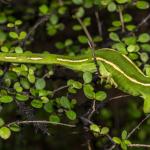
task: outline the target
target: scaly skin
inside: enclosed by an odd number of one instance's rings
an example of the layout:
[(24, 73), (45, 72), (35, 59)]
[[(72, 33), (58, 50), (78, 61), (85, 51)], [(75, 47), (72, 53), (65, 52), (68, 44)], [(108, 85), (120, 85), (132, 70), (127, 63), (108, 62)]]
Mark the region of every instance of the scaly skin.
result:
[[(150, 78), (144, 75), (140, 69), (127, 57), (114, 50), (110, 49), (100, 49), (95, 52), (98, 64), (102, 63), (110, 74), (117, 85), (119, 89), (134, 96), (139, 96), (143, 97), (144, 101), (144, 112), (149, 114), (150, 110)], [(92, 73), (96, 71), (96, 67), (93, 60), (92, 54), (73, 57), (74, 56), (68, 56), (49, 54), (39, 54), (25, 53), (21, 54), (9, 53), (0, 53), (0, 61), (3, 62), (27, 63), (40, 64), (54, 64), (63, 66), (69, 68), (73, 70), (81, 71), (83, 72), (88, 71)]]

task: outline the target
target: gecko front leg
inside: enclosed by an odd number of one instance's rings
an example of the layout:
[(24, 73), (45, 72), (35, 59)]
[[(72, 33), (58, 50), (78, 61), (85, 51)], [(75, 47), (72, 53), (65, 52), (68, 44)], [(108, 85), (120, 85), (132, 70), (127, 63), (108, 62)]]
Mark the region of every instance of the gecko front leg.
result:
[(105, 82), (111, 84), (109, 85), (114, 85), (116, 89), (118, 86), (117, 84), (112, 77), (111, 73), (108, 71), (102, 62), (100, 62), (99, 65), (99, 69), (101, 76), (100, 75), (101, 81), (102, 84), (105, 80)]

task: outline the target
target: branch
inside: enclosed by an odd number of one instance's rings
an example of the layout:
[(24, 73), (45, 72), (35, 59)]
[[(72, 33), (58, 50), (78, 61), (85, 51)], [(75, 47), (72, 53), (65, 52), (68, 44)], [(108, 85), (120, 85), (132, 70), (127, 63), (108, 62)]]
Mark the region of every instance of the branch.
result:
[(145, 121), (150, 117), (150, 114), (148, 114), (138, 125), (134, 128), (132, 129), (134, 130), (130, 130), (132, 131), (128, 134), (127, 138), (129, 138), (134, 132), (140, 128), (140, 127), (144, 122)]
[(127, 146), (132, 147), (136, 147), (140, 148), (141, 147), (146, 148), (150, 148), (150, 145), (142, 144), (131, 144)]
[(15, 121), (8, 124), (6, 125), (9, 127), (14, 124), (19, 124), (17, 125), (24, 124), (28, 124), (26, 125), (31, 124), (36, 124), (34, 123), (43, 124), (47, 124), (58, 125), (74, 128), (72, 127), (76, 127), (76, 125), (74, 125), (62, 123), (53, 122), (44, 120), (38, 120), (30, 121), (26, 120), (24, 121)]
[(118, 6), (119, 14), (122, 28), (122, 32), (125, 32), (125, 27), (123, 17), (122, 10), (121, 6)]
[(77, 19), (84, 31), (86, 35), (90, 42), (92, 48), (93, 47), (94, 49), (95, 45), (95, 44), (89, 32), (86, 27), (83, 23), (81, 19), (77, 17)]
[(148, 14), (138, 25), (136, 31), (144, 24), (150, 19), (150, 14)]
[(46, 15), (41, 17), (33, 26), (29, 31), (27, 35), (23, 41), (22, 44), (22, 46), (25, 46), (26, 44), (26, 42), (34, 31), (42, 24), (48, 20), (49, 18), (53, 13)]
[(92, 53), (95, 65), (97, 70), (97, 73), (100, 77), (99, 66), (96, 59), (95, 52), (95, 44), (92, 38), (92, 37), (86, 27), (83, 23), (81, 19), (77, 17), (77, 19), (84, 31), (89, 41), (88, 43), (92, 51)]
[(116, 100), (122, 98), (128, 97), (132, 95), (118, 95), (120, 96), (116, 96), (109, 99), (109, 101)]
[(102, 26), (99, 15), (98, 11), (95, 12), (95, 14), (97, 23), (98, 31), (101, 38), (102, 35)]
[(54, 90), (53, 89), (53, 94), (54, 94), (59, 91), (64, 89), (68, 88), (68, 85), (63, 85), (65, 86), (62, 86)]

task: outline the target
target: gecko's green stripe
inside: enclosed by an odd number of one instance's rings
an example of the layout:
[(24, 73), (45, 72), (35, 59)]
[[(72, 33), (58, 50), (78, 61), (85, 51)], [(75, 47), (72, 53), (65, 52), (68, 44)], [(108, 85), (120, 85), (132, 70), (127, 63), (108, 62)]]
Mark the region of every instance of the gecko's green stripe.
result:
[[(107, 70), (112, 76), (112, 77), (117, 84), (119, 89), (132, 95), (142, 96), (144, 99), (144, 111), (146, 112), (150, 112), (150, 78), (144, 75), (142, 71), (127, 57), (114, 50), (110, 49), (100, 49), (95, 52), (96, 57), (98, 64), (103, 63), (103, 64)], [(68, 56), (49, 54), (30, 54), (32, 53), (16, 54), (0, 53), (0, 61), (5, 62), (27, 63), (44, 64), (54, 64), (61, 65), (68, 68), (79, 71), (83, 71), (83, 72), (87, 71), (94, 72), (96, 71), (96, 67), (93, 59), (92, 54), (90, 54), (79, 56), (74, 57), (72, 56)]]

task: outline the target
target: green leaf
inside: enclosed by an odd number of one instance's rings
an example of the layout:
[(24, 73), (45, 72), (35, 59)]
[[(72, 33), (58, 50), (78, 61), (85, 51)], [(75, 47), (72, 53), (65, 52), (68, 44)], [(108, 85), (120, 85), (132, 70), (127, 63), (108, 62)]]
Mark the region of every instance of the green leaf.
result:
[(127, 48), (128, 52), (138, 52), (140, 49), (141, 48), (137, 45), (129, 45)]
[(84, 0), (84, 7), (87, 8), (91, 8), (93, 5), (94, 1), (88, 0)]
[(138, 42), (145, 43), (150, 41), (150, 35), (147, 33), (144, 33), (140, 34), (138, 38)]
[(123, 150), (127, 150), (127, 145), (123, 142), (121, 142), (121, 147)]
[(132, 21), (132, 16), (129, 14), (124, 14), (123, 17), (124, 22), (128, 23), (128, 22)]
[(1, 68), (0, 70), (0, 75), (1, 77), (4, 73), (4, 72)]
[(70, 102), (67, 97), (63, 96), (62, 96), (60, 100), (60, 105), (65, 108), (68, 109), (72, 108), (71, 107), (71, 106)]
[(148, 9), (149, 7), (149, 3), (145, 1), (142, 1), (138, 0), (136, 3), (136, 7), (139, 9)]
[(16, 20), (15, 23), (16, 26), (18, 26), (22, 24), (22, 21), (20, 20)]
[(67, 83), (68, 86), (71, 86), (71, 88), (80, 89), (82, 88), (82, 83), (81, 83), (77, 81), (72, 80), (68, 80)]
[(140, 57), (142, 61), (142, 62), (146, 63), (149, 59), (149, 57), (147, 53), (143, 52), (144, 53), (140, 53)]
[(67, 47), (72, 45), (73, 43), (74, 42), (70, 39), (66, 39), (65, 42), (65, 46)]
[(31, 106), (35, 108), (42, 108), (43, 104), (42, 101), (35, 99), (31, 101)]
[(69, 87), (68, 89), (68, 93), (69, 92), (74, 94), (78, 92), (77, 91), (75, 88), (71, 87)]
[(23, 90), (23, 88), (21, 87), (19, 82), (16, 82), (13, 87), (14, 87), (14, 89), (18, 92), (22, 92)]
[(114, 0), (119, 4), (123, 4), (128, 2), (128, 0)]
[(79, 31), (83, 28), (79, 25), (73, 25), (72, 29), (75, 31)]
[(115, 3), (113, 2), (112, 2), (108, 4), (107, 8), (109, 12), (113, 12), (116, 11), (117, 7)]
[(70, 110), (68, 111), (66, 111), (66, 116), (71, 120), (75, 120), (76, 118), (76, 113), (74, 111)]
[(44, 104), (44, 110), (49, 113), (52, 113), (54, 109), (53, 110), (53, 105), (52, 101), (47, 102), (49, 103)]
[(2, 46), (1, 49), (1, 51), (6, 53), (10, 51), (9, 50), (8, 47), (4, 46)]
[(54, 36), (57, 32), (57, 31), (56, 27), (52, 25), (48, 25), (47, 28), (48, 33), (50, 36)]
[(72, 0), (74, 4), (79, 5), (83, 3), (83, 0)]
[(148, 52), (150, 52), (150, 44), (141, 44), (142, 50)]
[(4, 96), (0, 97), (0, 102), (3, 103), (9, 103), (13, 101), (13, 97), (11, 96)]
[(27, 101), (29, 99), (29, 95), (21, 94), (16, 94), (16, 99), (19, 101)]
[(132, 60), (135, 60), (139, 58), (138, 54), (136, 53), (132, 53), (134, 52), (130, 53), (129, 53), (128, 57)]
[(58, 13), (61, 15), (64, 15), (66, 12), (68, 8), (66, 6), (62, 6), (58, 9)]
[(27, 34), (25, 31), (21, 31), (23, 32), (20, 32), (19, 36), (19, 40), (21, 40), (25, 39), (25, 38)]
[(124, 141), (127, 137), (127, 131), (125, 130), (124, 129), (121, 135), (121, 136)]
[(86, 36), (82, 35), (81, 35), (79, 36), (78, 37), (78, 41), (83, 44), (89, 43), (88, 42), (88, 38)]
[(123, 38), (123, 42), (124, 41), (126, 45), (135, 45), (136, 43), (136, 37), (134, 37), (130, 36), (132, 37), (127, 37)]
[(132, 144), (131, 141), (128, 140), (124, 140), (124, 142), (127, 146), (128, 145)]
[(108, 135), (109, 129), (108, 127), (107, 127), (103, 127), (100, 132), (100, 134), (106, 135), (107, 133)]
[(9, 32), (9, 36), (14, 39), (17, 39), (18, 38), (18, 34), (15, 32)]
[(75, 12), (75, 17), (80, 18), (84, 16), (85, 12), (83, 7), (79, 7), (76, 13)]
[(47, 5), (44, 4), (40, 6), (39, 9), (40, 13), (44, 14), (43, 15), (47, 14), (49, 9)]
[(50, 18), (50, 22), (54, 25), (56, 25), (57, 24), (59, 19), (57, 15), (52, 15)]
[(25, 89), (30, 89), (30, 84), (28, 80), (26, 79), (28, 78), (21, 78), (20, 81), (21, 86)]
[(91, 18), (90, 17), (86, 17), (85, 19), (84, 17), (83, 23), (86, 27), (87, 26), (91, 25)]
[(36, 89), (40, 89), (38, 90), (43, 89), (44, 89), (46, 85), (46, 83), (44, 79), (42, 78), (40, 78), (36, 80), (35, 85)]
[(126, 29), (129, 31), (134, 31), (136, 28), (136, 26), (131, 24), (132, 25), (126, 25)]
[(83, 79), (85, 83), (90, 83), (92, 80), (92, 73), (90, 72), (84, 72), (83, 75)]
[(109, 38), (112, 40), (117, 42), (121, 40), (120, 39), (118, 35), (114, 32), (112, 32), (109, 34)]
[(65, 48), (65, 46), (63, 42), (56, 42), (55, 44), (56, 48), (61, 49)]
[(57, 115), (50, 115), (49, 120), (51, 122), (59, 123), (60, 121), (60, 117)]
[(117, 137), (113, 137), (112, 140), (117, 144), (121, 144), (121, 142), (120, 138)]
[(86, 85), (85, 84), (83, 88), (85, 96), (90, 99), (94, 99), (95, 97), (94, 88), (91, 86), (93, 85), (87, 84)]
[(0, 127), (2, 127), (5, 123), (3, 119), (4, 118), (0, 118)]
[(100, 133), (100, 127), (99, 126), (95, 124), (91, 124), (90, 126), (90, 130), (94, 132)]
[(15, 25), (12, 23), (8, 23), (7, 26), (9, 28), (13, 28)]
[(12, 124), (9, 126), (10, 130), (14, 131), (15, 132), (19, 132), (21, 130), (19, 125), (18, 125), (14, 123), (15, 124)]
[(1, 138), (6, 140), (7, 139), (10, 137), (11, 133), (10, 129), (7, 127), (1, 127), (0, 130), (0, 136)]
[(30, 83), (34, 83), (35, 81), (35, 76), (32, 74), (28, 74), (28, 76), (27, 77)]
[(101, 5), (106, 6), (113, 0), (99, 0), (101, 1), (98, 0), (97, 3), (99, 4), (100, 1)]
[(121, 27), (121, 21), (116, 20), (112, 22), (112, 25), (115, 27)]
[(117, 49), (120, 53), (125, 54), (127, 54), (126, 45), (124, 43), (120, 42), (121, 43), (116, 43), (112, 45), (113, 50), (114, 49)]
[(101, 101), (105, 100), (107, 96), (106, 92), (102, 91), (100, 91), (95, 94), (95, 99), (99, 101)]
[(23, 53), (23, 49), (19, 46), (15, 47), (15, 52), (21, 54), (19, 53)]
[(5, 41), (7, 37), (6, 35), (7, 34), (2, 31), (0, 31), (0, 45)]
[(0, 24), (2, 24), (6, 22), (7, 21), (7, 17), (5, 15), (1, 14), (0, 17)]

